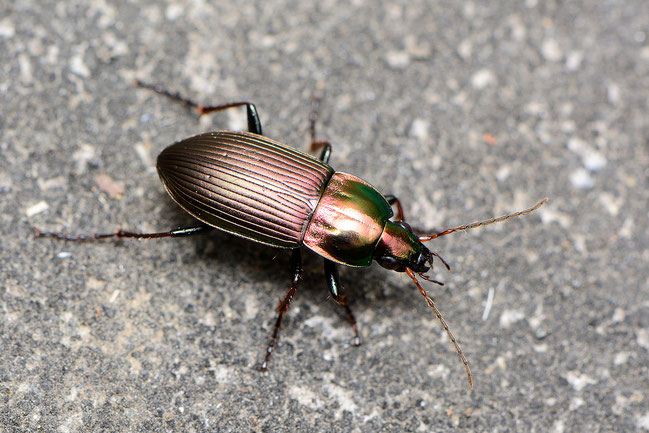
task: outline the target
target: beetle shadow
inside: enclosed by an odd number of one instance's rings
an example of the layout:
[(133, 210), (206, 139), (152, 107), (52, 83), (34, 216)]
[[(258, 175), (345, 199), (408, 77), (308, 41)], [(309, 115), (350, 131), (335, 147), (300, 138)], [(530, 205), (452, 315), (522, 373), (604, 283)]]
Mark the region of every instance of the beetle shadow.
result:
[[(238, 269), (250, 280), (254, 283), (261, 282), (269, 282), (278, 287), (278, 291), (272, 293), (280, 297), (290, 288), (291, 276), (291, 249), (276, 248), (240, 237), (215, 228), (211, 231), (189, 236), (187, 245), (191, 245), (197, 259), (217, 263), (224, 268)], [(171, 223), (170, 227), (190, 227), (201, 223), (169, 199), (161, 212)], [(301, 283), (299, 293), (304, 288)], [(307, 272), (311, 270), (310, 266)]]
[[(225, 269), (234, 269), (240, 271), (251, 284), (269, 284), (272, 288), (267, 296), (271, 298), (272, 312), (267, 320), (274, 320), (276, 302), (283, 297), (291, 286), (292, 273), (291, 266), (291, 250), (273, 247), (255, 242), (220, 230), (215, 229), (207, 233), (189, 237), (193, 250), (199, 260), (217, 263)], [(420, 296), (408, 278), (389, 278), (393, 273), (375, 265), (365, 268), (354, 268), (338, 265), (341, 280), (351, 308), (358, 322), (364, 323), (363, 316), (358, 312), (370, 308), (382, 310), (408, 311), (413, 309)], [(348, 326), (348, 321), (345, 311), (333, 300), (326, 282), (323, 266), (323, 258), (312, 252), (307, 247), (302, 247), (303, 277), (296, 294), (301, 310), (308, 315), (314, 302), (327, 312), (335, 314), (340, 320), (340, 326)], [(163, 213), (178, 227), (188, 227), (199, 222), (170, 200), (164, 207)]]

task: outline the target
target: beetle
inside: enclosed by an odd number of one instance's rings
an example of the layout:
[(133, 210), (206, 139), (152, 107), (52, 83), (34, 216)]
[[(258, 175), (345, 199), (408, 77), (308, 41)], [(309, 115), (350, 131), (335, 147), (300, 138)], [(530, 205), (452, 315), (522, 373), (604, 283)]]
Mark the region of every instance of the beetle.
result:
[(324, 272), (331, 296), (344, 310), (354, 332), (353, 345), (361, 345), (360, 334), (339, 278), (337, 266), (366, 267), (375, 261), (384, 268), (405, 273), (410, 277), (442, 325), (464, 366), (470, 388), (472, 379), (468, 361), (438, 308), (416, 277), (441, 285), (427, 274), (437, 257), (449, 271), (449, 266), (439, 254), (428, 249), (423, 243), (444, 235), (502, 221), (531, 213), (545, 203), (547, 198), (530, 208), (500, 217), (461, 226), (428, 235), (418, 235), (405, 220), (402, 205), (395, 196), (382, 194), (367, 182), (353, 175), (335, 171), (328, 163), (332, 147), (328, 141), (316, 139), (315, 128), (319, 99), (314, 99), (310, 117), (311, 151), (321, 150), (318, 158), (294, 149), (263, 135), (260, 119), (255, 105), (247, 101), (211, 106), (202, 106), (187, 98), (154, 85), (136, 80), (137, 86), (151, 90), (197, 110), (200, 115), (236, 107), (246, 107), (248, 132), (218, 131), (198, 134), (172, 144), (161, 152), (157, 159), (157, 169), (164, 187), (173, 200), (199, 222), (195, 225), (160, 233), (138, 233), (120, 230), (113, 233), (74, 236), (36, 229), (36, 236), (75, 241), (90, 241), (111, 238), (155, 238), (188, 236), (218, 229), (265, 245), (292, 250), (291, 267), (292, 282), (289, 289), (278, 305), (278, 315), (260, 369), (265, 371), (277, 344), (282, 320), (295, 294), (302, 275), (301, 246), (306, 247), (324, 258)]

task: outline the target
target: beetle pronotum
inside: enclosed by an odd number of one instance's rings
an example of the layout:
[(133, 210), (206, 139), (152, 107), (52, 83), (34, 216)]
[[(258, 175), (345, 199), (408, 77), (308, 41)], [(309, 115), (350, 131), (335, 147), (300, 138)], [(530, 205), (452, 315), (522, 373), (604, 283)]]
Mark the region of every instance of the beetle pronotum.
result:
[[(273, 247), (292, 249), (292, 285), (278, 305), (278, 315), (260, 369), (265, 370), (278, 340), (282, 319), (293, 298), (302, 275), (301, 246), (305, 246), (323, 257), (326, 280), (333, 299), (343, 307), (355, 334), (354, 345), (361, 345), (360, 335), (338, 276), (337, 264), (355, 267), (367, 267), (375, 260), (383, 267), (408, 274), (439, 320), (463, 363), (470, 387), (472, 379), (468, 361), (433, 300), (419, 283), (417, 277), (442, 285), (427, 275), (436, 256), (450, 271), (448, 264), (436, 253), (429, 250), (423, 243), (454, 232), (471, 229), (531, 213), (545, 203), (544, 199), (531, 208), (504, 216), (457, 227), (429, 235), (417, 235), (405, 221), (402, 206), (396, 197), (382, 195), (372, 186), (358, 177), (336, 171), (328, 165), (331, 149), (329, 142), (316, 140), (317, 99), (310, 115), (311, 151), (321, 150), (318, 159), (263, 136), (260, 119), (254, 104), (245, 101), (213, 106), (203, 106), (162, 88), (138, 81), (137, 85), (151, 90), (194, 108), (201, 114), (246, 106), (249, 132), (216, 131), (196, 135), (177, 142), (163, 150), (157, 160), (157, 169), (163, 184), (174, 201), (199, 221), (193, 226), (157, 233), (137, 233), (119, 230), (113, 233), (73, 236), (36, 229), (37, 236), (47, 236), (62, 240), (91, 241), (109, 238), (154, 238), (188, 236), (209, 231), (215, 228)], [(392, 208), (393, 204), (398, 211), (395, 217)]]

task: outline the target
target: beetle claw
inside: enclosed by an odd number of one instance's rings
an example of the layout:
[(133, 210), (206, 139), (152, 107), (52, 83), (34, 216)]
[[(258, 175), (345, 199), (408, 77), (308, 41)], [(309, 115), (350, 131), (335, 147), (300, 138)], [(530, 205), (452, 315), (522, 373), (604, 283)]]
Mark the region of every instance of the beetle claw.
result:
[(433, 279), (429, 276), (422, 273), (423, 274), (419, 274), (421, 278), (422, 278), (427, 281), (434, 283), (441, 286), (444, 286), (444, 283), (437, 280)]

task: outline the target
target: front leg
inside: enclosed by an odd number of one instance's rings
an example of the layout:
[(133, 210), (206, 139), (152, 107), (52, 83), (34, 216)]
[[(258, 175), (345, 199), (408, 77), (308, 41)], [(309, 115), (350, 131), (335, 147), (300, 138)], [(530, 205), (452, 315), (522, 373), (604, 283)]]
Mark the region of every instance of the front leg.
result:
[(391, 205), (395, 205), (397, 209), (396, 218), (397, 221), (401, 221), (405, 222), (405, 217), (402, 205), (398, 198), (395, 196), (390, 194), (385, 196), (386, 201)]

